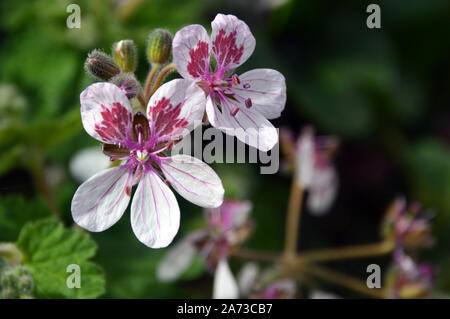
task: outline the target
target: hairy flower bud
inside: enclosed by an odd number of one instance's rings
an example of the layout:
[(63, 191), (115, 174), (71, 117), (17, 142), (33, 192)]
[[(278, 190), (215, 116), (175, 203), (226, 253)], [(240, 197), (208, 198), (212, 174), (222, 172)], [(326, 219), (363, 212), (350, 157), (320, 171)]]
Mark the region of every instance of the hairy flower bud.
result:
[(150, 35), (148, 40), (147, 51), (147, 57), (150, 63), (163, 64), (169, 61), (172, 49), (172, 37), (171, 33), (167, 30), (163, 29), (155, 29)]
[(117, 63), (123, 72), (134, 72), (136, 68), (137, 64), (137, 50), (135, 45), (132, 40), (122, 40), (115, 43), (112, 50), (114, 59)]
[(93, 50), (88, 56), (85, 63), (85, 68), (88, 73), (94, 77), (100, 80), (104, 80), (106, 81), (110, 79), (116, 75), (120, 73), (120, 69), (116, 62), (115, 62), (113, 58), (101, 51), (97, 50)]
[(138, 82), (132, 73), (122, 73), (110, 79), (110, 82), (114, 84), (120, 88), (126, 95), (129, 99), (135, 98), (138, 93), (140, 88), (140, 87)]
[(1, 279), (2, 297), (7, 298), (18, 298), (22, 296), (31, 296), (34, 288), (34, 281), (30, 273), (26, 267), (22, 266), (17, 266), (15, 267), (8, 267), (4, 268), (1, 274)]

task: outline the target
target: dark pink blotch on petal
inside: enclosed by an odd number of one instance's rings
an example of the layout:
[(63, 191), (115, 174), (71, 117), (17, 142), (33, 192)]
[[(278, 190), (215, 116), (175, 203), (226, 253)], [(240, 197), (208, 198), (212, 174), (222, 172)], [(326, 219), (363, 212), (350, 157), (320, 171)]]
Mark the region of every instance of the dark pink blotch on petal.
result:
[(188, 121), (184, 118), (178, 118), (181, 112), (182, 102), (174, 106), (170, 103), (170, 100), (166, 98), (161, 98), (155, 105), (151, 107), (150, 112), (152, 115), (152, 127), (155, 133), (159, 137), (170, 136), (172, 132), (176, 130), (185, 128), (189, 125)]
[(95, 130), (103, 140), (112, 141), (123, 141), (128, 136), (130, 124), (132, 119), (132, 115), (120, 102), (115, 102), (110, 110), (103, 105), (101, 105), (102, 111), (101, 110), (102, 121), (95, 124)]
[(209, 71), (209, 46), (207, 42), (199, 41), (196, 48), (191, 49), (189, 53), (190, 61), (187, 66), (188, 71), (194, 78), (198, 78), (202, 76)]
[(215, 39), (213, 43), (213, 51), (216, 58), (218, 62), (221, 66), (226, 66), (232, 63), (238, 65), (244, 50), (244, 46), (237, 47), (236, 42), (237, 35), (237, 31), (233, 30), (229, 35), (226, 35), (226, 30), (221, 29)]

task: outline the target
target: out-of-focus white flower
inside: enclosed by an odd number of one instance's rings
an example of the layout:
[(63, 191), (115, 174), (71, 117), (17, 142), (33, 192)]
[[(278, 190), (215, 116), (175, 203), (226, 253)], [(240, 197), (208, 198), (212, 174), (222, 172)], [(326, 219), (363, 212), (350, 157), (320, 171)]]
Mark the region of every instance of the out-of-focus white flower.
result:
[(228, 263), (226, 259), (221, 259), (218, 264), (217, 268), (215, 272), (213, 288), (213, 299), (235, 299), (239, 297), (239, 289), (235, 279), (229, 267)]
[(326, 166), (322, 168), (317, 168), (314, 173), (313, 180), (310, 190), (309, 196), (307, 197), (306, 204), (310, 212), (317, 216), (324, 215), (329, 209), (333, 203), (335, 199), (337, 194), (339, 181), (337, 175), (335, 168), (332, 166)]
[(81, 150), (74, 155), (69, 164), (69, 168), (70, 172), (75, 179), (79, 182), (84, 182), (99, 171), (106, 169), (109, 165), (110, 161), (109, 157), (105, 155), (102, 151), (100, 147), (95, 146), (87, 148)]
[(180, 241), (176, 244), (170, 249), (157, 269), (157, 278), (162, 282), (169, 282), (174, 280), (178, 278), (191, 264), (193, 259), (197, 253), (197, 250), (193, 243), (195, 242), (195, 238), (199, 232), (197, 232), (192, 234), (185, 239)]
[(207, 228), (196, 231), (184, 238), (174, 245), (161, 262), (158, 267), (157, 276), (159, 280), (166, 282), (175, 280), (184, 273), (191, 264), (193, 259), (196, 255), (200, 256), (205, 260), (207, 269), (212, 273), (217, 271), (219, 261), (227, 259), (231, 250), (240, 245), (248, 236), (252, 225), (248, 219), (252, 207), (251, 203), (247, 201), (225, 200), (222, 206), (218, 208), (205, 209), (205, 218), (207, 222)]
[(295, 175), (299, 184), (303, 186), (307, 190), (313, 183), (315, 172), (316, 165), (315, 164), (315, 154), (314, 133), (311, 127), (304, 128), (300, 137), (297, 142), (296, 154)]
[(309, 299), (341, 299), (340, 297), (332, 293), (322, 291), (318, 290), (315, 290), (310, 293)]
[(307, 125), (302, 131), (296, 142), (291, 131), (284, 129), (280, 130), (280, 141), (282, 150), (286, 155), (289, 161), (291, 169), (295, 170), (295, 176), (297, 183), (303, 187), (308, 193), (306, 200), (307, 207), (312, 214), (319, 216), (327, 212), (333, 203), (336, 197), (339, 183), (336, 171), (330, 160), (339, 143), (334, 137), (318, 137), (314, 135), (314, 129)]
[(251, 292), (254, 286), (260, 272), (259, 267), (256, 263), (251, 262), (245, 264), (238, 273), (237, 280), (241, 296), (248, 296)]

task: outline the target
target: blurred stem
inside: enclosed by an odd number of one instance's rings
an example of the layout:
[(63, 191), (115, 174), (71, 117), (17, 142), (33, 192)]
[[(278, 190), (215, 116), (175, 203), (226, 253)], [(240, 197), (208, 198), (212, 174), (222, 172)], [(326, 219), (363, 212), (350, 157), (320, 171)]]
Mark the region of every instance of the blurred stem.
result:
[(382, 299), (386, 297), (386, 293), (381, 289), (369, 289), (366, 284), (366, 283), (360, 280), (333, 270), (314, 264), (315, 265), (304, 265), (301, 270), (307, 274), (308, 274), (316, 277), (336, 284), (356, 292), (375, 298), (380, 298)]
[(36, 148), (30, 151), (31, 156), (30, 157), (30, 163), (29, 167), (37, 190), (40, 196), (44, 199), (52, 214), (58, 218), (60, 217), (60, 213), (49, 187), (44, 171), (43, 158), (39, 151)]
[(285, 242), (284, 253), (286, 257), (291, 258), (296, 255), (299, 230), (302, 204), (304, 192), (303, 186), (298, 182), (296, 178), (293, 178), (288, 206), (287, 216), (285, 230)]
[(275, 263), (280, 261), (279, 255), (275, 253), (246, 249), (239, 249), (231, 252), (231, 256), (242, 259), (246, 259), (254, 261), (267, 262), (271, 262)]
[(150, 91), (151, 93), (151, 86), (153, 82), (153, 80), (156, 74), (159, 70), (161, 66), (160, 64), (152, 64), (152, 68), (147, 77), (145, 85), (144, 97), (145, 97), (143, 106), (145, 107), (147, 103), (151, 96)]
[(157, 77), (151, 90), (149, 96), (148, 94), (147, 100), (147, 102), (150, 98), (160, 86), (165, 77), (172, 71), (176, 69), (175, 64), (173, 63), (166, 65), (160, 72)]
[(140, 89), (140, 91), (138, 95), (137, 96), (138, 99), (143, 109), (145, 110), (146, 106), (146, 101), (142, 91), (142, 89)]
[(144, 2), (144, 0), (129, 0), (127, 1), (120, 1), (116, 7), (115, 12), (115, 14), (119, 19), (124, 21), (130, 18), (141, 6)]
[(307, 252), (300, 254), (297, 258), (298, 261), (307, 262), (316, 262), (355, 258), (368, 257), (383, 255), (390, 253), (393, 249), (395, 245), (392, 240), (386, 240), (379, 243), (371, 244), (350, 246), (338, 248), (332, 248), (328, 249), (318, 250)]

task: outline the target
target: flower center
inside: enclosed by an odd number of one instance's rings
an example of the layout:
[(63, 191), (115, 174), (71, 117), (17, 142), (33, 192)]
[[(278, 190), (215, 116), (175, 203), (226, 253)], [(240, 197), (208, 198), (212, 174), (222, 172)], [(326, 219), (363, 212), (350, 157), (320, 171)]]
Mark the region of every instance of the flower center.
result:
[(144, 162), (148, 160), (149, 159), (148, 152), (148, 151), (144, 149), (145, 150), (140, 150), (136, 151), (136, 159), (140, 162)]
[[(215, 96), (219, 96), (219, 100), (227, 99), (230, 100), (238, 101), (247, 108), (251, 108), (253, 105), (251, 98), (246, 97), (245, 94), (241, 94), (241, 91), (245, 92), (247, 90), (251, 87), (249, 83), (242, 83), (238, 76), (235, 74), (228, 78), (219, 77), (215, 75), (207, 82), (203, 81), (199, 82), (200, 87), (202, 87), (208, 95), (210, 89), (215, 93)], [(241, 108), (234, 103), (230, 110), (230, 115), (234, 117), (236, 116), (240, 109)], [(237, 90), (233, 89), (234, 86)]]

